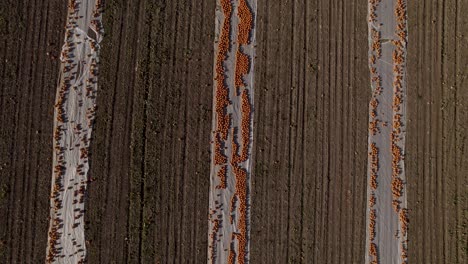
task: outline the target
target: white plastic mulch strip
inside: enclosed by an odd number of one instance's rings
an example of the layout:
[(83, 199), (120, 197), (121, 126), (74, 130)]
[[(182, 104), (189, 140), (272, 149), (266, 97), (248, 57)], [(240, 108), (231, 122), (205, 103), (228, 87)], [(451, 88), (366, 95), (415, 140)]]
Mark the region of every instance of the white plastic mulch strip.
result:
[(372, 91), (369, 113), (369, 135), (368, 192), (367, 222), (365, 263), (407, 263), (407, 233), (408, 223), (407, 208), (406, 179), (404, 167), (406, 111), (406, 57), (407, 33), (406, 0), (369, 0), (368, 10), (369, 40), (369, 62)]
[(208, 263), (249, 263), (250, 223), (250, 180), (252, 169), (252, 160), (254, 97), (253, 85), (254, 75), (254, 60), (256, 0), (218, 0), (216, 11), (214, 79), (213, 123), (211, 147), (212, 153), (210, 184), (209, 219), (209, 236)]
[(86, 246), (84, 234), (84, 202), (88, 179), (89, 164), (88, 159), (88, 153), (95, 111), (95, 104), (97, 88), (97, 71), (99, 47), (103, 32), (101, 21), (102, 5), (101, 0), (69, 0), (65, 40), (61, 55), (61, 67), (54, 114), (54, 141), (53, 164), (50, 217), (46, 263), (83, 263), (86, 258)]

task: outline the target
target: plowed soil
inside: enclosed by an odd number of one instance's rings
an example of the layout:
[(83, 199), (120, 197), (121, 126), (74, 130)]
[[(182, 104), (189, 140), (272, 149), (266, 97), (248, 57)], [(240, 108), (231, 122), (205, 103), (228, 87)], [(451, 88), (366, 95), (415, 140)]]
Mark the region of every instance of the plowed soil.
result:
[(410, 225), (408, 236), (409, 263), (467, 263), (468, 251), (467, 233), (468, 219), (468, 194), (467, 190), (468, 158), (467, 152), (468, 146), (467, 130), (468, 118), (468, 58), (467, 54), (468, 38), (468, 17), (462, 12), (468, 8), (468, 1), (438, 1), (431, 3), (408, 1), (408, 31), (410, 35), (408, 45), (408, 98), (407, 149), (406, 162), (408, 186), (408, 198)]
[(207, 261), (208, 207), (212, 94), (214, 21), (215, 1), (137, 1), (108, 1), (103, 18), (106, 35), (101, 45), (101, 61), (96, 125), (91, 150), (92, 155), (90, 177), (97, 179), (89, 187), (89, 199), (87, 204), (88, 263), (203, 263)]
[(368, 119), (366, 115), (371, 92), (367, 69), (367, 2), (335, 1), (324, 0), (315, 2), (307, 1), (258, 1), (255, 96), (256, 110), (254, 133), (255, 162), (252, 192), (252, 202), (251, 263), (361, 263), (364, 259), (365, 227), (365, 210)]
[(44, 263), (46, 254), (49, 207), (49, 199), (51, 182), (53, 141), (53, 111), (60, 64), (58, 57), (63, 43), (67, 1), (52, 0), (54, 1), (1, 1), (0, 6), (0, 148), (0, 210), (2, 215), (0, 219), (0, 263)]
[[(103, 21), (106, 33), (101, 45), (96, 121), (90, 151), (90, 177), (95, 180), (88, 185), (85, 220), (88, 257), (88, 263), (206, 263), (208, 242), (208, 198), (210, 181), (210, 134), (212, 121), (215, 1), (191, 1), (107, 0)], [(250, 263), (360, 263), (364, 262), (368, 119), (368, 106), (371, 94), (368, 62), (367, 1), (324, 0), (304, 1), (258, 1), (256, 33), (254, 142), (253, 156)], [(467, 81), (467, 19), (462, 12), (468, 8), (466, 0), (408, 1), (408, 98), (405, 159), (410, 227), (408, 231), (408, 263), (466, 263), (467, 254), (467, 197), (466, 193), (468, 96)], [(63, 40), (67, 3), (63, 1), (10, 1), (0, 2), (0, 166), (0, 259), (6, 263), (43, 263), (46, 253), (53, 143), (53, 108), (59, 70), (59, 54)]]

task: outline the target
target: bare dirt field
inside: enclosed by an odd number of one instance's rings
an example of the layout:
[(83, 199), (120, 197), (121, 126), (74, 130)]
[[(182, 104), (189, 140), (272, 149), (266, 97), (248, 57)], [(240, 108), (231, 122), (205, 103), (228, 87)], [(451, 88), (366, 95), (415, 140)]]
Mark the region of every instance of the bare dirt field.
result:
[(0, 6), (0, 120), (0, 209), (2, 213), (0, 220), (0, 263), (44, 263), (46, 251), (52, 164), (53, 111), (60, 63), (58, 59), (63, 41), (67, 2), (57, 1), (1, 1)]
[(207, 261), (209, 168), (210, 164), (210, 143), (212, 96), (214, 20), (215, 1), (134, 1), (108, 1), (104, 17), (106, 35), (101, 46), (101, 61), (98, 100), (97, 121), (93, 138), (90, 176), (97, 180), (90, 185), (86, 217), (87, 225), (89, 263), (203, 263)]
[[(88, 263), (206, 263), (208, 259), (208, 227), (213, 89), (213, 74), (216, 1), (192, 1), (106, 0), (103, 18), (105, 36), (101, 44), (96, 120), (91, 142), (88, 194), (85, 204), (85, 234)], [(364, 263), (366, 236), (366, 204), (370, 86), (368, 50), (367, 1), (325, 0), (301, 1), (257, 1), (254, 95), (255, 102), (249, 255), (251, 263)], [(467, 59), (467, 19), (463, 12), (468, 6), (467, 0), (408, 1), (407, 92), (406, 149), (405, 164), (410, 225), (408, 232), (408, 263), (465, 263), (467, 259), (467, 122), (468, 118)], [(59, 57), (63, 42), (67, 2), (53, 1), (2, 1), (0, 7), (0, 209), (4, 216), (0, 217), (0, 263), (43, 263), (46, 258), (47, 237), (53, 150), (53, 112), (60, 67)]]
[(324, 263), (363, 262), (365, 236), (365, 204), (368, 118), (359, 113), (367, 113), (370, 92), (367, 63), (367, 24), (365, 19), (367, 12), (367, 1), (323, 1), (314, 2), (304, 1), (258, 2), (257, 49), (255, 92), (256, 111), (254, 131), (254, 171), (252, 193), (252, 224), (251, 263)]
[(467, 191), (468, 159), (467, 153), (468, 145), (467, 131), (468, 119), (468, 58), (467, 54), (468, 36), (468, 17), (462, 12), (468, 8), (468, 1), (458, 1), (408, 2), (408, 30), (409, 34), (408, 51), (408, 98), (407, 147), (406, 163), (408, 186), (408, 201), (410, 220), (408, 239), (409, 263), (465, 263), (468, 258), (467, 228), (468, 224), (468, 195)]

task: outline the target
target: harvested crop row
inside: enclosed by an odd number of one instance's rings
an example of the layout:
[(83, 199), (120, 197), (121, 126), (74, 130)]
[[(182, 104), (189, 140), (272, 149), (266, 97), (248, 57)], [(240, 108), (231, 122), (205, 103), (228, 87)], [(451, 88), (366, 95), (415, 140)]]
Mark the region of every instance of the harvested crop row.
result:
[[(216, 32), (219, 39), (215, 41), (215, 50), (216, 54), (214, 66), (215, 78), (214, 94), (215, 94), (213, 119), (211, 179), (210, 198), (208, 263), (249, 263), (249, 238), (250, 222), (249, 217), (251, 161), (253, 114), (253, 86), (254, 32), (254, 21), (256, 6), (256, 1), (241, 0), (237, 1), (219, 0), (216, 14), (217, 22), (216, 29), (221, 32)], [(235, 13), (238, 19), (232, 19)]]
[(395, 31), (396, 39), (392, 42), (395, 46), (392, 57), (393, 63), (393, 100), (392, 104), (393, 108), (392, 125), (391, 139), (392, 143), (392, 187), (393, 199), (392, 204), (399, 222), (400, 252), (400, 260), (403, 264), (407, 262), (407, 240), (408, 218), (406, 200), (406, 194), (404, 168), (404, 156), (405, 136), (404, 132), (406, 108), (405, 102), (406, 92), (406, 70), (407, 26), (406, 0), (397, 0), (394, 6), (394, 15), (396, 18), (396, 26)]
[(369, 150), (368, 173), (368, 195), (366, 251), (366, 263), (407, 263), (406, 245), (407, 237), (407, 224), (405, 179), (403, 162), (405, 135), (405, 88), (406, 26), (406, 8), (404, 0), (369, 0), (368, 11), (369, 39), (369, 63), (372, 91), (372, 96), (369, 106)]
[(60, 77), (55, 106), (53, 170), (51, 197), (50, 219), (46, 263), (83, 263), (86, 259), (86, 248), (84, 234), (84, 202), (88, 180), (87, 173), (89, 169), (89, 147), (96, 106), (95, 103), (97, 88), (98, 61), (99, 43), (102, 37), (103, 29), (101, 22), (102, 4), (101, 0), (87, 0), (81, 1), (69, 0), (65, 39), (65, 43), (62, 49), (61, 58), (62, 63)]

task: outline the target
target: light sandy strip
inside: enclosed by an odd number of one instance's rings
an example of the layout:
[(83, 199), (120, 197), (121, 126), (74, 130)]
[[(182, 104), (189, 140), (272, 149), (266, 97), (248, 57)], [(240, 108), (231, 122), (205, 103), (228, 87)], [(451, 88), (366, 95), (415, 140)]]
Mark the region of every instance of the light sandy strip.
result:
[(216, 10), (215, 42), (213, 123), (211, 148), (212, 152), (209, 210), (209, 236), (208, 263), (249, 263), (250, 219), (250, 180), (252, 169), (251, 151), (253, 142), (253, 112), (254, 94), (253, 90), (254, 74), (254, 60), (256, 0), (218, 0)]
[(102, 4), (100, 0), (69, 0), (65, 40), (60, 59), (62, 61), (55, 107), (53, 167), (51, 198), (50, 219), (46, 263), (83, 263), (86, 258), (86, 246), (84, 234), (84, 202), (88, 179), (88, 152), (95, 112), (95, 103), (97, 87), (97, 69), (99, 46), (103, 31), (101, 21), (101, 14)]
[(407, 263), (407, 212), (406, 179), (404, 169), (404, 160), (406, 106), (406, 45), (407, 41), (406, 8), (406, 0), (369, 0), (369, 64), (371, 75), (372, 95), (369, 113), (370, 119), (369, 132), (368, 193), (366, 250), (365, 263)]

